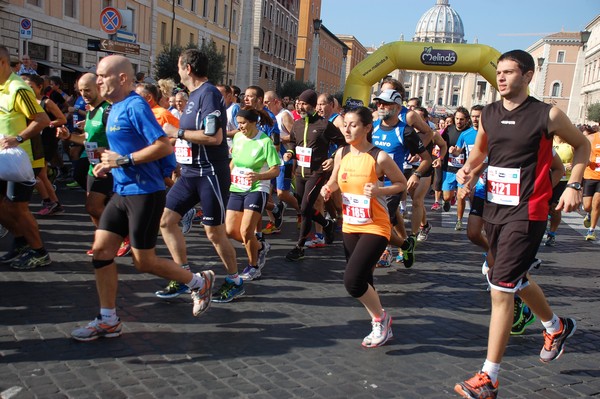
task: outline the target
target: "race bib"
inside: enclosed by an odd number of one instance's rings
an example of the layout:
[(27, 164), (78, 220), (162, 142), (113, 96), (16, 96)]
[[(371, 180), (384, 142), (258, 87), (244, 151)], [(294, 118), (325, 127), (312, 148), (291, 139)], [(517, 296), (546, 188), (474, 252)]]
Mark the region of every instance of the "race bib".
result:
[(596, 162), (596, 166), (594, 170), (597, 172), (600, 172), (600, 157), (596, 157), (595, 164)]
[(488, 166), (487, 175), (487, 200), (494, 203), (502, 205), (515, 206), (519, 204), (520, 196), (520, 168), (503, 168), (491, 166)]
[(247, 177), (247, 174), (253, 170), (249, 168), (244, 168), (235, 166), (231, 173), (231, 183), (237, 188), (243, 191), (247, 191), (251, 189), (252, 185), (251, 179)]
[(456, 156), (449, 154), (449, 162), (450, 166), (457, 168), (461, 168), (464, 164), (465, 160), (464, 154), (462, 152), (460, 155)]
[(192, 144), (185, 140), (177, 139), (175, 145), (175, 153), (176, 159), (179, 164), (185, 164), (187, 165), (192, 164)]
[(90, 164), (95, 165), (99, 163), (100, 163), (100, 154), (98, 150), (98, 146), (97, 142), (87, 142), (86, 140), (85, 144), (85, 148), (87, 156), (89, 160)]
[(311, 164), (312, 154), (312, 148), (304, 147), (296, 147), (296, 154), (297, 162), (298, 166), (310, 168)]
[(372, 223), (372, 219), (370, 202), (370, 198), (364, 195), (342, 193), (342, 201), (343, 219), (345, 223), (356, 225), (362, 225)]

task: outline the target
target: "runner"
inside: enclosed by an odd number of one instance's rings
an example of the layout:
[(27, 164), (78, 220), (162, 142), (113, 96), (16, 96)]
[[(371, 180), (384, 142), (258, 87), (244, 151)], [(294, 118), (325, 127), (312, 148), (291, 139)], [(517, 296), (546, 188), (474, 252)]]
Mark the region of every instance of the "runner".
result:
[(589, 143), (573, 125), (565, 114), (557, 108), (528, 96), (528, 86), (534, 74), (535, 64), (531, 55), (520, 49), (502, 54), (498, 61), (496, 78), (502, 99), (484, 108), (476, 141), (467, 163), (457, 172), (458, 183), (465, 184), (473, 180), (472, 169), (483, 162), (487, 153), (488, 163), (487, 201), (484, 210), (487, 236), (495, 263), (488, 271), (487, 278), (491, 288), (492, 312), (489, 329), (487, 357), (480, 372), (469, 380), (456, 384), (455, 391), (465, 398), (479, 397), (496, 398), (498, 390), (498, 373), (513, 322), (514, 296), (516, 292), (545, 326), (544, 345), (540, 353), (540, 360), (545, 363), (558, 359), (563, 353), (565, 342), (576, 331), (576, 322), (573, 318), (558, 317), (549, 306), (541, 289), (531, 278), (528, 272), (543, 236), (547, 221), (548, 204), (551, 194), (550, 165), (552, 161), (552, 135), (558, 135), (574, 147), (573, 167), (570, 180), (556, 208), (568, 212), (577, 209), (581, 201), (581, 179), (589, 157)]
[(231, 167), (231, 177), (232, 181), (226, 216), (226, 227), (228, 236), (243, 244), (248, 256), (248, 265), (239, 277), (245, 280), (252, 280), (260, 278), (266, 261), (266, 255), (270, 246), (266, 241), (258, 242), (255, 232), (262, 215), (270, 188), (270, 179), (274, 178), (279, 175), (281, 160), (275, 147), (270, 138), (256, 126), (260, 116), (261, 125), (272, 125), (274, 122), (264, 110), (258, 110), (252, 107), (244, 107), (237, 114), (237, 124), (240, 130), (235, 136), (233, 140)]
[[(339, 189), (343, 197), (343, 243), (347, 263), (344, 276), (344, 284), (348, 293), (362, 303), (372, 319), (372, 332), (362, 340), (362, 346), (369, 348), (381, 346), (393, 337), (391, 316), (382, 307), (378, 293), (374, 290), (373, 273), (373, 266), (388, 243), (391, 235), (391, 228), (387, 211), (386, 197), (394, 195), (406, 189), (406, 181), (400, 169), (390, 156), (370, 142), (370, 136), (373, 130), (372, 112), (367, 107), (361, 107), (347, 111), (344, 117), (344, 138), (349, 145), (336, 152), (333, 172), (329, 180), (320, 190), (325, 200), (329, 199), (331, 193)], [(383, 174), (390, 180), (390, 184), (383, 186)]]
[(110, 338), (120, 336), (122, 332), (122, 323), (116, 312), (116, 302), (118, 282), (118, 271), (114, 258), (124, 237), (130, 234), (134, 265), (140, 272), (146, 272), (185, 284), (192, 290), (193, 316), (198, 316), (207, 311), (211, 302), (211, 289), (214, 282), (214, 274), (211, 270), (195, 274), (181, 268), (173, 261), (156, 257), (155, 249), (160, 219), (165, 204), (165, 189), (159, 159), (173, 155), (172, 146), (156, 121), (147, 103), (133, 91), (134, 71), (130, 62), (125, 56), (111, 55), (102, 59), (97, 68), (98, 79), (101, 95), (112, 104), (106, 127), (107, 137), (111, 150), (104, 150), (100, 162), (94, 168), (94, 175), (101, 178), (111, 171), (114, 179), (114, 193), (101, 216), (93, 247), (93, 263), (100, 306), (100, 315), (86, 326), (73, 330), (71, 336), (78, 341), (90, 341), (102, 337)]

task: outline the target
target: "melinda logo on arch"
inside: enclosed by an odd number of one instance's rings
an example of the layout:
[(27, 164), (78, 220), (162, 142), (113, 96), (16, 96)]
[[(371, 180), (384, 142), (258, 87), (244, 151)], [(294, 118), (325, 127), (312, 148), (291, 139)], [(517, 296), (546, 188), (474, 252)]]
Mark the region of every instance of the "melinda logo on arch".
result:
[(451, 50), (433, 49), (433, 47), (425, 47), (420, 57), (421, 61), (424, 65), (441, 66), (450, 66), (455, 64), (457, 60), (457, 54), (455, 51)]

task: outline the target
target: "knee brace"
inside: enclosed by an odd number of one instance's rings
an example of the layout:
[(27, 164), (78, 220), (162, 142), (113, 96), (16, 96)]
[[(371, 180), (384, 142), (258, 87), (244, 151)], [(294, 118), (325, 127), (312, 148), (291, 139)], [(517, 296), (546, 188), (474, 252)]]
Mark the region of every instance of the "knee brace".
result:
[(92, 262), (94, 269), (99, 269), (107, 266), (113, 263), (114, 262), (114, 258), (109, 260), (104, 260), (92, 259)]

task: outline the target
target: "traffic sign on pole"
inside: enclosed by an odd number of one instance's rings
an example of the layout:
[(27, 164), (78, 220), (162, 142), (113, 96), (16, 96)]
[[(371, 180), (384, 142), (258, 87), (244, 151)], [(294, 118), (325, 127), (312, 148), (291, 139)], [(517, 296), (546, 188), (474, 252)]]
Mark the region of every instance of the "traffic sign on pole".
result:
[(32, 20), (28, 18), (20, 18), (19, 32), (19, 36), (21, 39), (25, 39), (27, 40), (32, 39)]
[(106, 7), (101, 11), (100, 18), (100, 22), (102, 30), (109, 34), (115, 34), (122, 24), (123, 19), (120, 13), (116, 8), (110, 7)]

